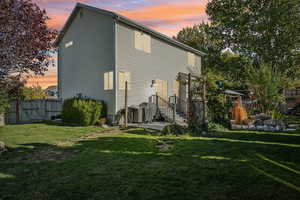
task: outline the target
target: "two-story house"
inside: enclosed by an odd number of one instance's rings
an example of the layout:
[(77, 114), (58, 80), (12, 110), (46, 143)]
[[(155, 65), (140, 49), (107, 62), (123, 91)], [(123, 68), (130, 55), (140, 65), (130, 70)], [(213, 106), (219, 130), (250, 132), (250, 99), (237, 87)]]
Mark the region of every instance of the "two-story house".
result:
[(166, 99), (175, 93), (178, 95), (179, 88), (186, 88), (175, 80), (178, 72), (188, 73), (192, 68), (201, 69), (201, 57), (206, 54), (190, 47), (116, 13), (78, 3), (72, 12), (55, 43), (58, 48), (58, 94), (60, 98), (64, 99), (72, 97), (79, 93), (86, 96), (105, 101), (107, 104), (109, 118), (113, 120), (115, 115), (120, 109), (124, 108), (124, 97), (125, 81), (129, 82), (128, 101), (128, 105), (138, 105), (147, 101), (154, 91), (152, 86), (155, 81), (155, 90), (159, 96)]

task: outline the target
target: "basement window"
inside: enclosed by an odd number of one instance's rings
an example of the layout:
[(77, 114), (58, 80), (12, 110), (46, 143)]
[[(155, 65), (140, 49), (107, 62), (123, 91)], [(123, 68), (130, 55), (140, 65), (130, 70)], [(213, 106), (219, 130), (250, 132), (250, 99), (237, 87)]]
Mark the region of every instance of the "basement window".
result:
[(151, 36), (148, 35), (142, 32), (136, 31), (134, 32), (135, 38), (135, 47), (138, 51), (139, 50), (143, 51), (147, 53), (151, 53)]
[(113, 90), (113, 71), (109, 72), (105, 72), (104, 75), (104, 90)]

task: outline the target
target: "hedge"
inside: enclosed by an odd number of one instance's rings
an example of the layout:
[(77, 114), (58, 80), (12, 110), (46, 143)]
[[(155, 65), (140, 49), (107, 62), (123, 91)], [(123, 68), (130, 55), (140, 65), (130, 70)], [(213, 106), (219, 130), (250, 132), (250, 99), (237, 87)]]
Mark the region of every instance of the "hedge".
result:
[(104, 102), (98, 101), (92, 99), (84, 98), (79, 98), (78, 97), (74, 98), (66, 99), (63, 104), (62, 114), (62, 118), (63, 122), (71, 124), (74, 124), (84, 126), (94, 125), (100, 118), (105, 117), (106, 117), (106, 106)]

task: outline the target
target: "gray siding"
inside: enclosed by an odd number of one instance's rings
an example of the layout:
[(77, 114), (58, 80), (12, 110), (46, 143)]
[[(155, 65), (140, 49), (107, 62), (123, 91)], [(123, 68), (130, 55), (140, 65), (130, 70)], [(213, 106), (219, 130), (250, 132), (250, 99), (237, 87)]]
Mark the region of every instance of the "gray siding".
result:
[[(118, 23), (116, 27), (116, 45), (117, 49), (116, 53), (117, 57), (116, 62), (116, 71), (124, 71), (131, 72), (131, 90), (129, 90), (129, 105), (138, 105), (143, 102), (147, 102), (149, 97), (153, 91), (150, 87), (152, 80), (159, 79), (168, 81), (168, 92), (169, 96), (173, 95), (173, 82), (176, 78), (177, 72), (188, 72), (188, 64), (187, 51), (178, 48), (156, 38), (151, 37), (151, 54), (135, 49), (134, 42), (134, 29), (123, 24)], [(124, 107), (124, 90), (117, 90), (117, 104), (116, 109), (118, 110)], [(201, 66), (201, 58), (196, 55), (196, 66)]]
[[(105, 101), (108, 106), (108, 114), (114, 114), (115, 91), (104, 91), (104, 80), (103, 82), (104, 72), (114, 71), (114, 23), (112, 18), (97, 13), (83, 8), (83, 14), (81, 18), (78, 13), (59, 45), (59, 96), (64, 99), (72, 97), (79, 93), (81, 93), (86, 96)], [(73, 45), (65, 49), (65, 43), (70, 41), (73, 41)]]

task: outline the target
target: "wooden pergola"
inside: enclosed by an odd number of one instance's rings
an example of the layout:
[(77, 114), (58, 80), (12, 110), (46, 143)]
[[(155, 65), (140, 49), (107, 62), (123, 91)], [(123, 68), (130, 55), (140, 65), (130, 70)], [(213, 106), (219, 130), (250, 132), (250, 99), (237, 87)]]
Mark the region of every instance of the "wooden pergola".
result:
[[(198, 101), (200, 97), (200, 102), (202, 102), (203, 106), (203, 112), (202, 121), (203, 125), (208, 123), (207, 106), (207, 101), (206, 94), (207, 96), (206, 87), (206, 81), (207, 79), (205, 75), (202, 75), (198, 73), (185, 73), (179, 72), (178, 75), (178, 81), (184, 81), (188, 86), (188, 107), (187, 116), (188, 124), (190, 124), (195, 118), (195, 112), (196, 112), (193, 108), (193, 101), (195, 98), (195, 96), (198, 96)], [(192, 87), (196, 84), (194, 83), (199, 84), (194, 88)]]

